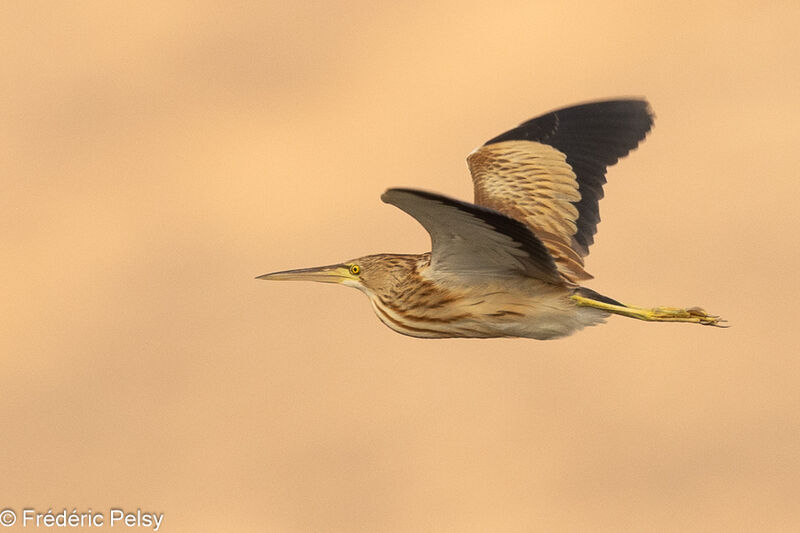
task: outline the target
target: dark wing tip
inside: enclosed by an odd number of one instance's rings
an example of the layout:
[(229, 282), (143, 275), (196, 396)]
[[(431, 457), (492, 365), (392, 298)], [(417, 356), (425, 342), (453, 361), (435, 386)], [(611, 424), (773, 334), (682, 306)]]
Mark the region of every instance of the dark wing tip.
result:
[(393, 189), (388, 189), (381, 195), (381, 199), (384, 203), (393, 204), (392, 199), (394, 190), (395, 191), (403, 191), (406, 189), (395, 188), (391, 188)]
[(560, 131), (568, 133), (577, 129), (591, 135), (625, 136), (626, 144), (632, 144), (634, 148), (652, 127), (655, 115), (646, 99), (639, 98), (594, 101), (558, 109), (526, 121), (518, 126), (491, 139), (485, 143), (487, 145), (510, 140), (526, 140), (551, 144), (547, 142)]

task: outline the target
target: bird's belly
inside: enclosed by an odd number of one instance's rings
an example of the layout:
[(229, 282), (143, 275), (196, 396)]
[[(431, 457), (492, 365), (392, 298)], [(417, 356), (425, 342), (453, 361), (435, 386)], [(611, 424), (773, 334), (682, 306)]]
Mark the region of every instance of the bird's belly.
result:
[(522, 337), (543, 340), (559, 338), (569, 335), (587, 326), (603, 322), (608, 313), (589, 308), (579, 307), (569, 299), (569, 292), (563, 289), (556, 291), (539, 291), (523, 291), (512, 293), (502, 291), (490, 291), (452, 302), (445, 309), (435, 308), (416, 308), (402, 313), (373, 303), (377, 316), (390, 328), (402, 334), (416, 337), (433, 338), (465, 337), (478, 338), (503, 337)]
[(464, 321), (463, 328), (467, 331), (470, 327), (486, 337), (522, 337), (543, 340), (554, 339), (567, 336), (590, 324), (595, 324), (599, 320), (589, 317), (588, 321), (581, 309), (570, 302), (549, 302), (545, 305), (538, 302), (532, 304), (516, 303), (512, 305), (507, 304), (483, 309)]

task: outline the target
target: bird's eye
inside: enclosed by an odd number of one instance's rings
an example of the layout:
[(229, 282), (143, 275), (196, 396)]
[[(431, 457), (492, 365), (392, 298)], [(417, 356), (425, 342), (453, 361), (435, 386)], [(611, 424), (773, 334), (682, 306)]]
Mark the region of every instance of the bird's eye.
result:
[(349, 270), (352, 275), (356, 275), (360, 274), (361, 268), (357, 265), (354, 264), (350, 266)]

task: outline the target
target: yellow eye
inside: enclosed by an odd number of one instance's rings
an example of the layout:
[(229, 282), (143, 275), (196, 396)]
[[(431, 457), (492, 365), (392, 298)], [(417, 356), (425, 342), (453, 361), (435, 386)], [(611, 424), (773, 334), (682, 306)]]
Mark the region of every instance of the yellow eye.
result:
[(349, 271), (352, 275), (358, 275), (362, 269), (357, 265), (354, 264), (350, 266)]

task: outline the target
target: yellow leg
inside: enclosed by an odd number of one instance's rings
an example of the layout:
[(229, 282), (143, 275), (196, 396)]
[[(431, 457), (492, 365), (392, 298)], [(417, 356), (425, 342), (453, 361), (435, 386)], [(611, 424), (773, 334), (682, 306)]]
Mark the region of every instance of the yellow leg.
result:
[(702, 309), (698, 307), (686, 308), (658, 307), (647, 309), (628, 306), (616, 305), (591, 299), (575, 294), (570, 297), (577, 305), (590, 307), (603, 310), (608, 312), (646, 321), (679, 322), (695, 323), (720, 327), (728, 327), (720, 323), (726, 321), (718, 316), (708, 314)]

